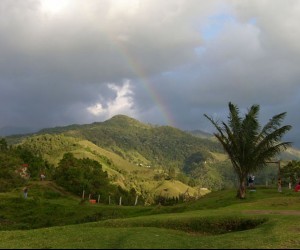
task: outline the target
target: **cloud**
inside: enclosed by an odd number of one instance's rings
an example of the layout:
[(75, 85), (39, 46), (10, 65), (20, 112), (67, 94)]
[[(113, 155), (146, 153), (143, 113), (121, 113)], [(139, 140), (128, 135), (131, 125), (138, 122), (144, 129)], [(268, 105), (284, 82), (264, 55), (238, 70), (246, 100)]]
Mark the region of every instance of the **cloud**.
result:
[(156, 124), (171, 125), (183, 129), (202, 129), (213, 133), (212, 125), (203, 117), (204, 113), (223, 119), (227, 119), (227, 106), (229, 101), (237, 104), (243, 111), (255, 103), (261, 106), (261, 122), (265, 121), (275, 114), (287, 111), (286, 123), (293, 125), (293, 129), (288, 136), (300, 147), (298, 110), (300, 97), (299, 84), (300, 74), (298, 67), (300, 60), (300, 32), (298, 28), (300, 3), (296, 1), (260, 0), (249, 1), (223, 0), (204, 1), (194, 0), (130, 0), (77, 0), (51, 1), (52, 7), (47, 0), (0, 0), (0, 127), (8, 125), (21, 125), (41, 128), (76, 123), (81, 124), (104, 120), (117, 113), (127, 114), (143, 121)]
[[(133, 107), (132, 92), (129, 80), (126, 80), (121, 87), (115, 84), (111, 83), (108, 84), (107, 87), (112, 90), (116, 94), (115, 98), (111, 100), (106, 102), (105, 104), (101, 104), (101, 102), (97, 102), (97, 103), (92, 105), (92, 106), (87, 107), (88, 112), (89, 112), (96, 117), (100, 117), (103, 119), (108, 119), (115, 115), (122, 114), (130, 116), (135, 116), (135, 111), (134, 113)], [(100, 95), (100, 99), (102, 99), (101, 97)]]

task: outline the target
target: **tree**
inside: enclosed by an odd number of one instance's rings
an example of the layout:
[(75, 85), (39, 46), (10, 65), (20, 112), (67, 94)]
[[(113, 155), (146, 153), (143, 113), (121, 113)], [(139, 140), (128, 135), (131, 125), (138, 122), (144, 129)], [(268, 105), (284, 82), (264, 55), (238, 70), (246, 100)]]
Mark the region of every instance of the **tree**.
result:
[(193, 171), (191, 171), (191, 177), (196, 180), (195, 181), (197, 186), (207, 188), (211, 190), (219, 190), (221, 189), (223, 185), (223, 181), (222, 177), (220, 173), (217, 169), (213, 167), (208, 164), (202, 163), (193, 163), (195, 166)]
[(21, 177), (20, 172), (18, 172), (19, 169), (22, 163), (22, 160), (18, 157), (8, 150), (6, 151), (8, 152), (1, 152), (0, 150), (0, 192), (6, 192), (11, 190), (14, 188), (24, 185), (26, 181), (25, 179)]
[(300, 174), (300, 161), (292, 160), (284, 167), (283, 174), (284, 178), (287, 179), (287, 182), (291, 182), (293, 186), (299, 182)]
[(38, 179), (39, 178), (41, 173), (47, 174), (46, 175), (48, 180), (51, 175), (52, 175), (54, 170), (54, 166), (50, 164), (39, 155), (38, 155), (31, 150), (25, 147), (21, 146), (14, 147), (14, 151), (17, 156), (23, 160), (23, 163), (28, 164), (28, 171), (30, 175), (30, 177), (34, 179)]
[(214, 126), (218, 132), (214, 133), (214, 135), (222, 145), (230, 159), (234, 170), (238, 177), (239, 185), (237, 192), (237, 197), (241, 199), (245, 198), (246, 194), (246, 179), (248, 175), (263, 167), (267, 166), (267, 162), (271, 160), (275, 156), (292, 143), (290, 142), (282, 142), (280, 141), (283, 135), (293, 127), (290, 125), (280, 126), (286, 114), (286, 112), (281, 113), (274, 116), (261, 128), (258, 120), (258, 116), (260, 108), (259, 105), (252, 105), (245, 116), (241, 117), (238, 107), (230, 102), (229, 103), (229, 110), (228, 123), (221, 122), (221, 124), (205, 114), (204, 115)]
[(112, 185), (111, 185), (108, 178), (108, 174), (102, 170), (102, 165), (98, 162), (94, 160), (88, 158), (76, 159), (72, 153), (65, 153), (62, 159), (61, 159), (55, 172), (54, 178), (57, 184), (63, 187), (69, 191), (77, 195), (81, 195), (83, 188), (87, 194), (100, 194), (102, 198), (107, 197), (109, 192), (116, 188)]
[(6, 151), (8, 148), (8, 146), (6, 141), (3, 137), (1, 140), (0, 138), (0, 151)]

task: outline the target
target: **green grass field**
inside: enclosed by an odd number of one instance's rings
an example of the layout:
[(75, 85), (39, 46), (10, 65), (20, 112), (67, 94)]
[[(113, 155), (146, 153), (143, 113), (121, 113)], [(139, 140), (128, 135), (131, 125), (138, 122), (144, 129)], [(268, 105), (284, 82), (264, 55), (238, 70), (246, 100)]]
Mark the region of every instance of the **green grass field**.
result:
[(158, 206), (126, 206), (99, 204), (90, 204), (86, 202), (81, 202), (80, 198), (72, 196), (50, 182), (32, 182), (27, 200), (22, 198), (20, 188), (8, 193), (0, 193), (0, 248), (18, 249), (23, 248), (63, 248), (148, 249), (180, 249), (223, 248), (244, 249), (248, 248), (279, 249), (300, 249), (300, 194), (284, 188), (282, 193), (278, 193), (276, 187), (257, 187), (256, 192), (247, 191), (247, 199), (241, 200), (235, 198), (235, 190), (226, 190), (210, 193), (196, 201), (168, 207)]

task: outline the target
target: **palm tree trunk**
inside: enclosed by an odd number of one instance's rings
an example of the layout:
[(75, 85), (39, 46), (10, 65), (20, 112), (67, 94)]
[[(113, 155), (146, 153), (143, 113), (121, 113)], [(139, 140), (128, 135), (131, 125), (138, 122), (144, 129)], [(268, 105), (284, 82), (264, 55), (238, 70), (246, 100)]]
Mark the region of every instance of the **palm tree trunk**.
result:
[(241, 178), (243, 179), (240, 179), (239, 186), (239, 188), (238, 188), (236, 197), (240, 199), (244, 199), (246, 195), (246, 183), (245, 178)]

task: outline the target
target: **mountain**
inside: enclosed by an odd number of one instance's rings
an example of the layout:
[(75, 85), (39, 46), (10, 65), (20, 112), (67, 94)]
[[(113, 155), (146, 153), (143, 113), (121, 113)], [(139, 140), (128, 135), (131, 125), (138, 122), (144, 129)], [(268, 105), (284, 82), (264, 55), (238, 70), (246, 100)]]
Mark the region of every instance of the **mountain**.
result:
[(0, 136), (6, 136), (15, 135), (20, 134), (18, 135), (25, 134), (33, 133), (39, 130), (31, 128), (25, 127), (20, 127), (10, 126), (6, 126), (1, 128), (0, 129)]
[(124, 115), (117, 115), (103, 122), (97, 122), (90, 124), (50, 128), (41, 130), (38, 134), (61, 134), (90, 141), (96, 145), (111, 151), (132, 163), (166, 168), (174, 167), (180, 169), (183, 167), (183, 163), (186, 158), (195, 153), (200, 153), (203, 157), (203, 161), (213, 161), (214, 157), (210, 151), (222, 153), (223, 151), (219, 144), (209, 139), (198, 138), (188, 133), (169, 126), (156, 126), (142, 123), (137, 120)]
[[(9, 144), (20, 144), (46, 159), (56, 166), (66, 152), (72, 152), (76, 158), (83, 158), (87, 157), (98, 161), (109, 175), (112, 182), (129, 190), (133, 188), (146, 197), (156, 194), (170, 196), (188, 192), (192, 196), (204, 188), (215, 190), (234, 185), (235, 176), (229, 161), (220, 144), (208, 134), (198, 131), (183, 131), (173, 127), (146, 124), (125, 115), (117, 115), (106, 121), (80, 125), (76, 124), (66, 126), (43, 129), (34, 134), (10, 136), (6, 137)], [(300, 151), (290, 148), (282, 157), (300, 157)], [(268, 173), (263, 173), (261, 178), (263, 182), (265, 177), (273, 178), (278, 172), (270, 168)]]
[(286, 150), (280, 153), (280, 159), (284, 160), (285, 161), (294, 160), (299, 161), (300, 159), (300, 150), (296, 148), (292, 147), (288, 147)]
[[(102, 165), (103, 169), (107, 171), (112, 181), (113, 182), (127, 189), (133, 188), (144, 194), (160, 194), (169, 196), (187, 192), (192, 196), (200, 191), (189, 185), (189, 177), (184, 177), (185, 174), (190, 175), (189, 171), (194, 169), (205, 162), (214, 162), (219, 161), (214, 155), (223, 153), (221, 146), (209, 139), (198, 138), (188, 133), (169, 126), (156, 126), (142, 123), (135, 119), (122, 115), (117, 115), (103, 122), (97, 122), (90, 124), (79, 125), (75, 124), (67, 126), (43, 129), (34, 134), (9, 136), (7, 139), (10, 144), (20, 144), (46, 159), (50, 163), (56, 166), (66, 152), (72, 152), (76, 158), (82, 158), (87, 157), (99, 161)], [(174, 175), (181, 176), (180, 181), (174, 179)], [(194, 167), (188, 167), (190, 163)]]
[(50, 163), (56, 166), (66, 152), (70, 152), (77, 158), (89, 158), (97, 161), (102, 165), (102, 169), (107, 172), (110, 178), (111, 182), (122, 187), (123, 188), (129, 190), (133, 188), (140, 194), (142, 194), (146, 201), (150, 203), (153, 202), (153, 195), (159, 195), (171, 197), (186, 193), (190, 196), (199, 195), (203, 195), (209, 191), (205, 189), (198, 190), (192, 187), (179, 181), (164, 178), (169, 176), (162, 168), (143, 165), (142, 163), (138, 164), (131, 163), (117, 154), (100, 147), (87, 140), (83, 140), (78, 138), (62, 135), (64, 134), (39, 134), (24, 138), (20, 144), (18, 144), (41, 156)]
[(210, 139), (214, 139), (214, 135), (203, 131), (201, 130), (189, 130), (191, 131), (186, 131), (186, 132), (191, 134), (197, 137), (201, 138)]

